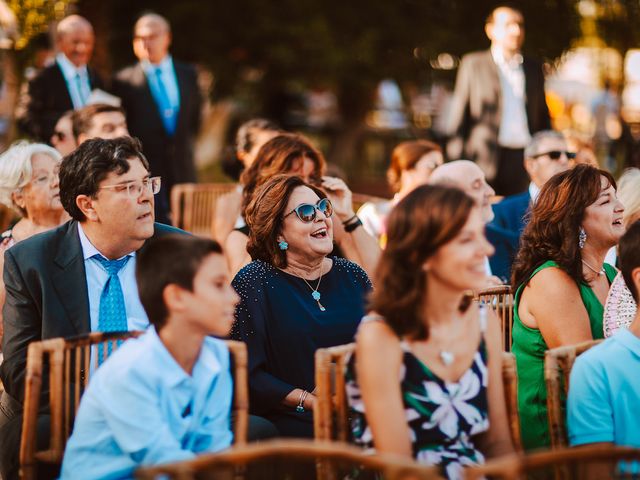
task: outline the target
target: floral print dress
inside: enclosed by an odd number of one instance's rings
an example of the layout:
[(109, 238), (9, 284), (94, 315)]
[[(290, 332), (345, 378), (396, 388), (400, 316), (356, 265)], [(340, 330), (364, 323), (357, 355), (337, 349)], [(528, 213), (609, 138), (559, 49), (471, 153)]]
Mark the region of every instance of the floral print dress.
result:
[[(407, 341), (400, 342), (404, 352), (400, 380), (404, 409), (411, 436), (414, 458), (421, 463), (439, 466), (448, 479), (463, 479), (463, 467), (484, 463), (484, 456), (474, 445), (472, 437), (489, 429), (487, 390), (488, 379), (487, 354), (484, 336), (486, 321), (486, 309), (480, 308), (482, 338), (470, 368), (455, 382), (448, 382), (441, 379), (413, 354)], [(355, 354), (348, 361), (346, 375), (347, 396), (351, 411), (351, 430), (355, 443), (373, 450), (373, 439), (364, 414), (364, 406), (355, 375)], [(381, 317), (367, 316), (362, 321), (384, 321)]]

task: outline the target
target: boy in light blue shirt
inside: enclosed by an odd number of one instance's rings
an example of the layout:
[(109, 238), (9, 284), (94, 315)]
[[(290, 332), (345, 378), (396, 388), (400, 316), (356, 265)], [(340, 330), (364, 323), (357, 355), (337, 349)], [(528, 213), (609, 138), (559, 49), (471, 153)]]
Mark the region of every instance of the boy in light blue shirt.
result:
[(199, 453), (220, 451), (232, 443), (231, 408), (233, 388), (228, 350), (224, 342), (208, 335), (226, 336), (231, 328), (238, 297), (231, 286), (227, 266), (219, 244), (213, 241), (182, 235), (168, 235), (151, 242), (138, 254), (136, 276), (141, 301), (152, 325), (144, 335), (121, 346), (96, 372), (83, 396), (75, 422), (73, 433), (66, 446), (61, 479), (105, 479), (130, 478), (137, 467), (189, 459)]
[[(577, 358), (571, 373), (567, 409), (569, 440), (572, 446), (577, 445), (601, 443), (640, 448), (640, 313), (637, 312), (634, 320), (628, 330), (621, 330), (601, 344), (591, 348)], [(640, 286), (640, 222), (635, 222), (621, 239), (619, 245), (621, 268), (624, 280), (637, 303)]]

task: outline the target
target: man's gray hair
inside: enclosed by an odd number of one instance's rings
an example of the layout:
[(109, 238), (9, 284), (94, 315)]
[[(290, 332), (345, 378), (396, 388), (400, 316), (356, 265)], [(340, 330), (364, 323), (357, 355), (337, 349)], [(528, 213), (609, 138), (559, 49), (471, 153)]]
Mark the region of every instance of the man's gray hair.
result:
[(555, 139), (560, 140), (566, 143), (566, 140), (563, 134), (557, 131), (553, 130), (544, 130), (540, 131), (533, 135), (532, 139), (526, 147), (524, 153), (524, 158), (532, 158), (540, 153), (540, 145), (544, 140), (552, 138)]

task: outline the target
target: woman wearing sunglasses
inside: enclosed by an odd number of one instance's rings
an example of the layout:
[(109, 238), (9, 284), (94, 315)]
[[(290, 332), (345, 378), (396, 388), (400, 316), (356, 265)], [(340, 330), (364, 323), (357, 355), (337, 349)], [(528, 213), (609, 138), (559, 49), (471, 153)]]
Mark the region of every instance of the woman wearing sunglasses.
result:
[(246, 219), (250, 228), (248, 250), (254, 260), (236, 275), (233, 284), (242, 299), (236, 310), (236, 321), (232, 333), (233, 338), (246, 342), (249, 352), (249, 381), (251, 413), (268, 418), (283, 437), (313, 437), (314, 379), (314, 353), (318, 349), (352, 342), (358, 324), (365, 311), (365, 297), (372, 285), (363, 269), (348, 260), (329, 256), (333, 248), (333, 205), (323, 191), (305, 182), (298, 176), (278, 175), (259, 186), (246, 210)]
[[(252, 200), (255, 191), (266, 181), (279, 174), (295, 174), (301, 176), (305, 181), (323, 188), (333, 204), (338, 221), (334, 222), (334, 242), (339, 248), (339, 254), (359, 264), (368, 272), (374, 271), (380, 252), (376, 239), (361, 228), (362, 222), (353, 212), (351, 192), (344, 182), (337, 178), (323, 176), (326, 166), (326, 162), (321, 152), (314, 148), (304, 136), (298, 134), (282, 133), (265, 143), (259, 151), (255, 160), (242, 174), (243, 193), (242, 208), (244, 219), (249, 204)], [(237, 228), (228, 235), (225, 246), (231, 272), (235, 273), (251, 261), (247, 246), (249, 225)]]

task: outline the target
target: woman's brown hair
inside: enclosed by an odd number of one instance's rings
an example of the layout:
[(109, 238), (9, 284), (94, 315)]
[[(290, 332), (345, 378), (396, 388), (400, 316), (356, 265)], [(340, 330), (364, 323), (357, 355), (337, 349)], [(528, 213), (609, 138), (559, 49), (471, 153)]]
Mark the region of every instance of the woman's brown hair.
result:
[(430, 185), (418, 187), (406, 196), (392, 211), (388, 218), (387, 229), (388, 242), (386, 248), (383, 252), (376, 270), (374, 283), (376, 287), (370, 298), (370, 308), (384, 317), (387, 323), (399, 337), (408, 336), (417, 339), (427, 339), (429, 333), (423, 315), (425, 294), (427, 286), (425, 272), (421, 266), (440, 248), (456, 237), (465, 225), (474, 205), (474, 200), (459, 189), (442, 186)]
[(253, 260), (261, 260), (280, 268), (286, 268), (287, 264), (286, 252), (279, 248), (277, 239), (282, 230), (284, 217), (289, 199), (294, 190), (299, 187), (307, 187), (314, 191), (320, 198), (326, 198), (326, 194), (316, 186), (306, 183), (301, 177), (294, 175), (281, 174), (268, 179), (257, 188), (245, 212), (245, 218), (250, 232), (247, 246), (247, 250)]
[(582, 270), (581, 254), (579, 246), (579, 231), (587, 208), (597, 200), (602, 190), (602, 176), (606, 179), (609, 185), (616, 187), (615, 179), (607, 172), (585, 164), (580, 164), (570, 170), (557, 174), (547, 181), (541, 190), (538, 198), (531, 208), (530, 218), (521, 238), (521, 246), (514, 262), (512, 277), (512, 286), (516, 289), (521, 285), (526, 284), (536, 268), (548, 260), (554, 261), (577, 283), (586, 283)]
[(397, 145), (392, 152), (390, 168), (387, 171), (387, 180), (395, 192), (400, 191), (401, 185), (401, 177), (403, 171), (413, 169), (418, 162), (423, 156), (435, 151), (440, 153), (441, 149), (436, 143), (425, 140), (416, 140), (403, 142)]
[(263, 182), (275, 175), (291, 173), (295, 163), (305, 158), (311, 159), (315, 166), (314, 172), (311, 177), (311, 183), (319, 185), (326, 166), (325, 158), (320, 151), (316, 150), (304, 136), (298, 134), (284, 133), (271, 139), (261, 147), (252, 165), (242, 173), (240, 180), (244, 187), (242, 209), (244, 215), (254, 192)]

